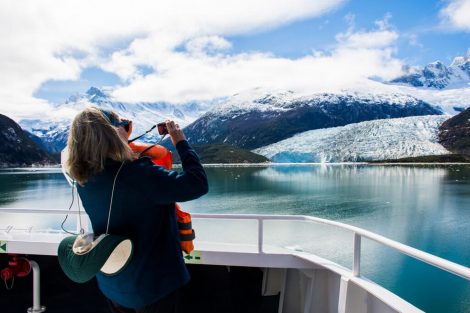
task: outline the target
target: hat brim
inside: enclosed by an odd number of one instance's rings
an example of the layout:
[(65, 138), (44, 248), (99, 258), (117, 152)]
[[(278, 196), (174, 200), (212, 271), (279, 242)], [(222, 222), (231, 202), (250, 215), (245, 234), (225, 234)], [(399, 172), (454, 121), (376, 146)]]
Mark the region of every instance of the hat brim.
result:
[(116, 274), (122, 270), (128, 263), (132, 254), (132, 243), (129, 239), (122, 236), (112, 235), (107, 235), (92, 249), (88, 253), (80, 255), (75, 254), (72, 249), (76, 236), (69, 236), (62, 240), (58, 248), (58, 257), (59, 263), (66, 276), (76, 283), (84, 283), (92, 279), (100, 270), (107, 262), (110, 257), (115, 260), (116, 256), (120, 259), (112, 263), (114, 264), (112, 274)]

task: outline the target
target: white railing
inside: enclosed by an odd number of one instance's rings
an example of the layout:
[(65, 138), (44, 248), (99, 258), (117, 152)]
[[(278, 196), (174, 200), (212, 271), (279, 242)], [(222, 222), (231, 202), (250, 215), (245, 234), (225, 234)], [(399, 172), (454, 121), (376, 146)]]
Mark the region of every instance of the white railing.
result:
[[(258, 220), (258, 234), (257, 249), (259, 254), (263, 253), (263, 233), (264, 221), (272, 220), (289, 221), (301, 221), (329, 225), (342, 229), (351, 231), (353, 234), (353, 257), (352, 272), (353, 276), (360, 276), (361, 248), (361, 239), (364, 237), (391, 248), (401, 253), (409, 256), (428, 264), (468, 280), (470, 280), (470, 268), (458, 264), (433, 255), (431, 254), (403, 244), (366, 230), (343, 223), (320, 218), (308, 216), (294, 215), (268, 215), (246, 214), (210, 214), (192, 213), (193, 219), (205, 219)], [(47, 214), (63, 214), (78, 215), (78, 211), (56, 210), (26, 209), (4, 208), (0, 208), (0, 213)], [(81, 213), (85, 216), (84, 212)]]
[(258, 251), (262, 254), (263, 230), (263, 222), (267, 220), (302, 221), (310, 222), (329, 225), (351, 231), (354, 235), (352, 272), (354, 276), (360, 276), (361, 244), (361, 238), (364, 237), (379, 243), (414, 258), (433, 266), (441, 269), (468, 280), (470, 280), (470, 268), (461, 265), (441, 258), (420, 250), (403, 244), (366, 230), (353, 226), (339, 222), (309, 216), (293, 215), (267, 215), (245, 214), (192, 214), (193, 218), (203, 218), (208, 219), (212, 218), (227, 219), (253, 219), (258, 220)]

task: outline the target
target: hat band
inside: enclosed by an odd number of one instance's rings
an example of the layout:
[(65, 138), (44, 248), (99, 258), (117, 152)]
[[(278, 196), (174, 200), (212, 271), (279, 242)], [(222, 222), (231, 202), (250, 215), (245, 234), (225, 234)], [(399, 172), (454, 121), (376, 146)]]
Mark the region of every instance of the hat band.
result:
[(86, 234), (77, 236), (73, 244), (72, 249), (73, 253), (77, 255), (83, 255), (88, 253), (94, 248), (98, 245), (98, 243), (108, 234), (103, 234), (94, 240), (93, 241), (94, 235), (93, 233), (88, 233)]

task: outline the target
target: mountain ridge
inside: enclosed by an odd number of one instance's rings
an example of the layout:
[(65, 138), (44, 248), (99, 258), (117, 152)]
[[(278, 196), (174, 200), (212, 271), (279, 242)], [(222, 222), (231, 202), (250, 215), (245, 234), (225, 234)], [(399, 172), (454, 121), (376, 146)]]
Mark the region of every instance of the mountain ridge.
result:
[(290, 91), (285, 93), (271, 94), (251, 98), (245, 96), (235, 97), (210, 111), (185, 128), (185, 133), (189, 141), (194, 144), (216, 144), (225, 143), (248, 149), (255, 149), (287, 138), (304, 131), (315, 129), (341, 126), (368, 120), (421, 115), (437, 115), (442, 114), (441, 110), (425, 102), (411, 96), (400, 94), (344, 94), (321, 93), (308, 96), (304, 95), (298, 97)]
[[(154, 125), (167, 119), (172, 119), (183, 127), (194, 121), (212, 105), (211, 103), (188, 103), (181, 105), (168, 104), (163, 102), (147, 103), (145, 102), (132, 104), (115, 101), (105, 90), (95, 87), (90, 87), (85, 93), (72, 95), (66, 100), (64, 104), (56, 104), (54, 108), (69, 108), (77, 113), (88, 106), (95, 106), (107, 110), (111, 110), (124, 117), (133, 120), (133, 137), (144, 133)], [(33, 135), (41, 139), (45, 147), (52, 153), (58, 153), (65, 147), (70, 126), (72, 119), (65, 118), (54, 122), (35, 119), (23, 119), (18, 122), (23, 128)], [(142, 138), (149, 142), (155, 142), (159, 140), (160, 136), (153, 131)]]
[(46, 151), (42, 149), (32, 140), (31, 140), (19, 125), (7, 116), (0, 114), (0, 167), (5, 167), (26, 166), (37, 165), (42, 166), (55, 164), (56, 162)]
[(406, 68), (407, 73), (406, 74), (391, 80), (390, 83), (395, 83), (408, 85), (416, 87), (423, 87), (428, 88), (443, 89), (456, 87), (467, 86), (470, 84), (470, 49), (469, 49), (466, 56), (455, 57), (452, 63), (448, 66), (444, 65), (441, 61), (437, 61), (430, 63), (423, 68), (410, 67)]
[(452, 152), (466, 155), (470, 155), (470, 108), (469, 108), (457, 115), (449, 119), (442, 124), (439, 129), (439, 142), (445, 147)]

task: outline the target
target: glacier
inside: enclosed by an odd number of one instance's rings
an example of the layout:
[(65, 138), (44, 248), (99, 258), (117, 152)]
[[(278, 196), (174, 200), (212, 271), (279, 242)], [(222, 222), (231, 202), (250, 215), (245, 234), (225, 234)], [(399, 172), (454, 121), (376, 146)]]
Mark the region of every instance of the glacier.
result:
[(276, 163), (287, 163), (292, 162), (307, 163), (319, 163), (354, 162), (377, 160), (394, 159), (405, 157), (446, 154), (451, 153), (438, 143), (438, 130), (440, 125), (450, 117), (447, 115), (433, 115), (429, 116), (422, 116), (377, 120), (362, 122), (339, 127), (320, 129), (303, 132), (281, 141), (251, 151), (264, 156)]

